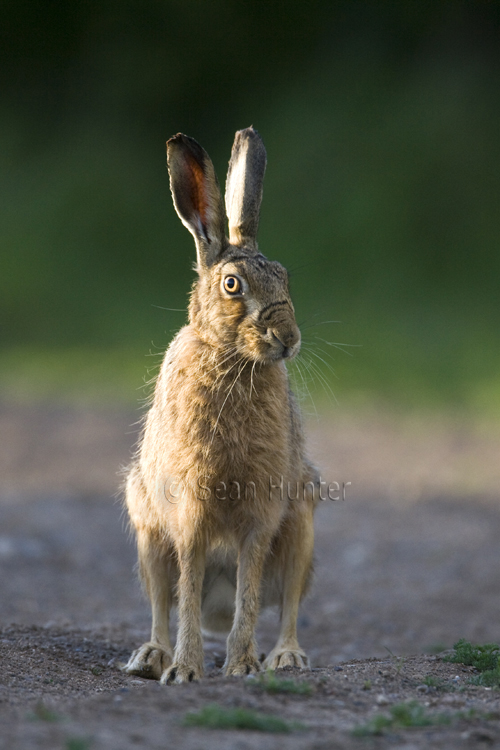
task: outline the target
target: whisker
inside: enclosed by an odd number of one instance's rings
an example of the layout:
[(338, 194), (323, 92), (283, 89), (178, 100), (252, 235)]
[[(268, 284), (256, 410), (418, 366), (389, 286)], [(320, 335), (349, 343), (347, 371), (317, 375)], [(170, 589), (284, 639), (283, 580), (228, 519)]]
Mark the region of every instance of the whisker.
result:
[(310, 315), (297, 324), (300, 329), (303, 325), (308, 322), (314, 318), (318, 317), (323, 311), (321, 310)]
[(240, 357), (231, 367), (226, 370), (220, 379), (220, 381), (217, 389), (217, 393), (219, 393), (223, 383), (224, 378), (239, 364), (246, 358), (244, 357)]
[(344, 322), (340, 320), (329, 320), (327, 321), (322, 321), (318, 323), (313, 324), (309, 326), (307, 326), (302, 330), (307, 330), (307, 329), (316, 327), (317, 326), (331, 324), (339, 324)]
[[(314, 383), (316, 374), (315, 373), (311, 366), (312, 362), (303, 357), (302, 359), (302, 363), (306, 369), (312, 382)], [(311, 400), (313, 405), (315, 416), (318, 420), (319, 417), (315, 402), (311, 393)]]
[(336, 348), (343, 352), (349, 356), (354, 356), (351, 352), (346, 351), (343, 347), (358, 348), (362, 346), (362, 344), (350, 344), (338, 342), (330, 342), (316, 335), (314, 337), (323, 342), (329, 346)]
[(152, 304), (151, 306), (155, 308), (167, 311), (184, 312), (186, 312), (186, 309), (163, 307), (158, 305)]
[(309, 353), (311, 354), (321, 361), (330, 371), (334, 376), (338, 379), (337, 375), (330, 364), (327, 362), (319, 355), (312, 349), (308, 349)]
[[(236, 354), (237, 350), (235, 347), (231, 347), (231, 350), (227, 350), (222, 352), (222, 356), (229, 354), (222, 361), (218, 361), (210, 370), (204, 370), (204, 373), (208, 374), (217, 368), (222, 366), (226, 362), (228, 361)], [(223, 377), (233, 368), (229, 368), (226, 372), (222, 377)]]
[(250, 392), (249, 397), (251, 400), (252, 394), (252, 389), (255, 393), (257, 397), (259, 395), (258, 394), (254, 386), (253, 379), (254, 372), (257, 362), (255, 359), (251, 369), (250, 380)]
[(211, 444), (213, 442), (218, 424), (224, 407), (233, 389), (243, 370), (247, 363), (245, 359), (236, 376), (224, 400), (218, 415), (215, 425), (213, 429), (212, 434)]
[(309, 364), (322, 384), (324, 388), (326, 393), (329, 393), (337, 404), (338, 406), (338, 401), (328, 381), (320, 370), (318, 366), (311, 360)]
[[(236, 381), (238, 379), (244, 367), (248, 362), (247, 357), (243, 356), (229, 369), (232, 369), (237, 365), (243, 362), (243, 366), (240, 369), (236, 377)], [(232, 389), (234, 382), (231, 388)], [(226, 387), (226, 391), (228, 390)], [(229, 372), (230, 370), (226, 371)]]
[(317, 265), (319, 261), (310, 261), (297, 266), (294, 266), (288, 269), (288, 273), (289, 275), (293, 275), (296, 271), (301, 270), (312, 265)]
[(331, 365), (316, 352), (315, 352), (311, 350), (311, 354), (314, 356), (323, 363), (337, 380), (339, 379), (338, 375), (337, 374)]
[(313, 348), (316, 347), (316, 349), (326, 356), (334, 362), (336, 362), (336, 360), (332, 353), (328, 351), (326, 351), (322, 349), (314, 342), (305, 342), (303, 345), (303, 349), (306, 351), (313, 351)]
[(308, 385), (305, 379), (304, 375), (300, 366), (300, 362), (297, 358), (294, 363), (300, 376), (306, 396), (309, 398), (312, 404), (316, 418), (318, 418), (318, 415), (315, 403)]

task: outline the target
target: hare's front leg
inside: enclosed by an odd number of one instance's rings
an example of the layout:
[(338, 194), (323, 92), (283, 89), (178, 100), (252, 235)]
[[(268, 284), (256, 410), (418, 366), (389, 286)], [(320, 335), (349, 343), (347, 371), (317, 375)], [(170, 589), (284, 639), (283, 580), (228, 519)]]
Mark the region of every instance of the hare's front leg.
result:
[(176, 646), (173, 663), (163, 674), (161, 680), (163, 684), (190, 682), (201, 678), (203, 674), (203, 645), (201, 631), (201, 596), (205, 567), (205, 547), (203, 542), (195, 538), (194, 534), (186, 536), (176, 544), (179, 564), (178, 597), (178, 614), (179, 622)]
[(276, 669), (288, 666), (305, 668), (309, 666), (309, 659), (299, 645), (297, 637), (297, 618), (300, 601), (306, 590), (312, 569), (314, 533), (313, 522), (313, 508), (300, 501), (294, 507), (291, 515), (283, 525), (272, 561), (274, 569), (273, 575), (279, 579), (282, 592), (281, 608), (282, 612), (280, 632), (277, 643), (264, 662), (265, 668)]
[(227, 655), (225, 667), (225, 675), (246, 675), (260, 671), (261, 666), (257, 656), (255, 637), (255, 631), (259, 610), (260, 588), (264, 562), (268, 552), (270, 543), (269, 534), (252, 534), (244, 541), (239, 554), (237, 578), (236, 605), (233, 626), (227, 641)]
[(151, 603), (152, 611), (152, 624), (151, 639), (133, 652), (128, 662), (123, 668), (125, 672), (145, 678), (160, 679), (172, 662), (173, 654), (170, 642), (169, 627), (169, 617), (172, 600), (172, 588), (175, 582), (175, 567), (173, 561), (173, 549), (167, 549), (155, 536), (144, 530), (139, 530), (137, 536), (137, 540), (140, 576)]

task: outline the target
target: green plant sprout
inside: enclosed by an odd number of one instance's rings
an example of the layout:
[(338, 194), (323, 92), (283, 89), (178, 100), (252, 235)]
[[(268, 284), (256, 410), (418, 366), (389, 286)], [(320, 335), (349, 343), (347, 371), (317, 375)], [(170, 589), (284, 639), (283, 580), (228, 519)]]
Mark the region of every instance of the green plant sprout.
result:
[(500, 645), (492, 643), (481, 645), (473, 645), (464, 639), (461, 639), (453, 646), (455, 654), (445, 657), (444, 661), (454, 663), (458, 663), (474, 667), (480, 674), (470, 679), (469, 683), (485, 687), (489, 687), (500, 688)]
[(211, 729), (248, 730), (277, 733), (287, 733), (292, 731), (305, 728), (303, 725), (295, 722), (291, 723), (277, 716), (266, 714), (243, 708), (225, 708), (215, 704), (210, 704), (196, 712), (190, 712), (184, 718), (183, 722), (184, 726), (199, 727), (206, 727)]

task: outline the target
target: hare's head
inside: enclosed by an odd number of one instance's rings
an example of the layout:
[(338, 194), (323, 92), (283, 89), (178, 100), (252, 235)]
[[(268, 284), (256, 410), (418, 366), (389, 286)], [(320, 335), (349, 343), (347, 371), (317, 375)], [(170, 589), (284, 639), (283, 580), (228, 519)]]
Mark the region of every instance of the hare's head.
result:
[(267, 363), (293, 357), (300, 349), (300, 337), (289, 292), (287, 271), (277, 262), (269, 261), (259, 252), (256, 239), (266, 160), (266, 154), (261, 138), (252, 127), (236, 133), (227, 176), (225, 201), (229, 227), (229, 240), (226, 236), (224, 205), (212, 162), (207, 154), (196, 141), (180, 133), (166, 143), (171, 189), (176, 210), (183, 223), (193, 235), (196, 243), (198, 279), (194, 286), (190, 306), (190, 321), (202, 339), (217, 347), (223, 347), (251, 360)]

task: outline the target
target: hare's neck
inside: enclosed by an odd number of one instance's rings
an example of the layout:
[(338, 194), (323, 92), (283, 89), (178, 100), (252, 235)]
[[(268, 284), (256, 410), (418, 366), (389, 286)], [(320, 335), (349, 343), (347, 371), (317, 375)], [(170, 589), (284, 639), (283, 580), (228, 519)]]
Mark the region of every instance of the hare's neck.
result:
[[(201, 387), (205, 395), (207, 407), (220, 408), (219, 401), (225, 399), (230, 392), (232, 402), (239, 400), (255, 400), (257, 393), (270, 398), (278, 398), (278, 392), (288, 388), (288, 375), (284, 362), (262, 363), (244, 357), (231, 342), (219, 343), (215, 346), (200, 337), (199, 332), (192, 326), (186, 326), (179, 334), (167, 355), (165, 365), (169, 372), (168, 380), (172, 387), (181, 387), (181, 381), (177, 382), (180, 373), (182, 372), (182, 390), (192, 390), (198, 394)], [(175, 362), (173, 370), (169, 368)]]
[(226, 347), (218, 349), (210, 349), (204, 369), (207, 379), (215, 389), (220, 390), (222, 381), (230, 386), (234, 383), (234, 388), (241, 387), (256, 388), (260, 384), (288, 380), (286, 368), (283, 362), (271, 363), (263, 363), (246, 358), (236, 351), (231, 344)]

